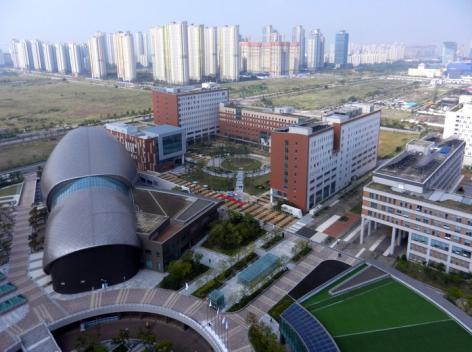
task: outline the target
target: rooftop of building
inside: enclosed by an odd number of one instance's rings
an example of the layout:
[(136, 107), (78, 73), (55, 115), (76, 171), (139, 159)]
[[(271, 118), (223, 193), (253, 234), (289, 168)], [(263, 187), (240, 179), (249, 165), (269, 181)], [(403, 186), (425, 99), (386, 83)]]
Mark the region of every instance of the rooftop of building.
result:
[(331, 129), (332, 127), (328, 124), (324, 122), (312, 121), (306, 121), (308, 122), (301, 123), (296, 125), (284, 127), (276, 129), (276, 132), (280, 132), (291, 133), (297, 134), (308, 135), (308, 136), (320, 133)]
[(453, 137), (442, 140), (440, 136), (434, 134), (426, 136), (422, 139), (414, 140), (406, 144), (405, 150), (390, 160), (374, 171), (374, 176), (380, 177), (384, 176), (393, 177), (402, 180), (419, 183), (424, 183), (456, 150), (464, 144), (462, 140)]
[(179, 127), (174, 126), (165, 124), (159, 125), (139, 123), (131, 123), (116, 122), (112, 123), (105, 124), (106, 129), (117, 132), (123, 133), (127, 135), (138, 137), (144, 139), (156, 138), (164, 134), (175, 133), (183, 131), (183, 129)]
[(290, 117), (306, 120), (311, 119), (311, 117), (300, 115), (293, 112), (296, 110), (289, 106), (283, 106), (279, 107), (269, 108), (254, 106), (247, 106), (239, 104), (233, 101), (230, 101), (226, 103), (220, 103), (220, 105), (229, 108), (238, 109), (257, 112), (265, 113), (275, 115)]
[(137, 233), (155, 242), (163, 243), (168, 239), (172, 237), (180, 230), (205, 214), (211, 209), (218, 206), (220, 202), (215, 200), (181, 192), (175, 192), (163, 190), (159, 190), (142, 186), (135, 188), (133, 192), (137, 216)]
[(182, 95), (194, 93), (198, 93), (217, 90), (228, 90), (228, 88), (222, 87), (214, 82), (205, 82), (200, 85), (193, 85), (174, 87), (155, 87), (151, 90), (158, 92), (178, 95)]
[(457, 193), (441, 191), (431, 191), (427, 193), (415, 193), (375, 182), (371, 182), (365, 187), (377, 190), (395, 194), (399, 196), (420, 200), (424, 202), (433, 204), (444, 207), (461, 211), (472, 212), (472, 198)]

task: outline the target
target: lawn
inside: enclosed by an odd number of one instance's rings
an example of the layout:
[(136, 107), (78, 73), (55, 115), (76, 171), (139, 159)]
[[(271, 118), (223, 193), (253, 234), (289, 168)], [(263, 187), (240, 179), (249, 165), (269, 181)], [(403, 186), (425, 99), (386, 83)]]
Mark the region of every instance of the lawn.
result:
[(216, 191), (233, 191), (235, 188), (235, 178), (228, 178), (213, 176), (209, 175), (202, 171), (201, 167), (196, 167), (188, 173), (182, 175), (182, 179), (183, 178), (191, 182), (196, 181), (201, 185), (207, 185), (209, 189)]
[(231, 157), (229, 158), (225, 158), (221, 163), (221, 167), (228, 170), (233, 171), (238, 171), (241, 169), (245, 171), (252, 171), (260, 169), (262, 165), (260, 161), (251, 158), (239, 157), (241, 158)]
[(0, 128), (6, 128), (22, 130), (26, 129), (31, 130), (48, 128), (65, 125), (73, 126), (81, 123), (101, 121), (110, 118), (133, 115), (147, 111), (151, 106), (150, 92), (143, 90), (115, 88), (111, 86), (101, 86), (82, 81), (76, 81), (54, 80), (46, 78), (33, 78), (29, 76), (20, 76), (9, 79), (0, 80)]
[(41, 140), (7, 146), (2, 146), (0, 149), (0, 171), (5, 170), (46, 160), (53, 149), (59, 140), (46, 140)]
[(472, 342), (472, 337), (456, 323), (449, 318), (446, 314), (399, 282), (391, 278), (386, 278), (366, 286), (333, 297), (325, 290), (302, 303), (326, 328), (343, 351), (436, 351), (466, 351)]
[(379, 137), (379, 150), (378, 154), (380, 159), (392, 157), (397, 153), (401, 151), (405, 147), (406, 143), (414, 139), (419, 137), (419, 134), (407, 133), (398, 132), (381, 130)]
[(270, 174), (265, 175), (253, 177), (245, 177), (244, 182), (244, 192), (253, 195), (259, 195), (263, 193), (268, 191), (270, 188)]

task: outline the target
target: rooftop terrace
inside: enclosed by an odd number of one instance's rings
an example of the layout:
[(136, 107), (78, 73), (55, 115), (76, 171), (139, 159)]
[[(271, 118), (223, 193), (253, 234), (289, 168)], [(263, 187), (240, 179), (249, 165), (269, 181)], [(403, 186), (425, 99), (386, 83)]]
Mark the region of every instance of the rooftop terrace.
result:
[(384, 164), (374, 172), (375, 177), (384, 175), (412, 182), (423, 183), (444, 163), (446, 159), (456, 151), (464, 142), (458, 139), (453, 138), (442, 140), (436, 135), (432, 135), (418, 140), (414, 140), (408, 143), (405, 150), (401, 153)]

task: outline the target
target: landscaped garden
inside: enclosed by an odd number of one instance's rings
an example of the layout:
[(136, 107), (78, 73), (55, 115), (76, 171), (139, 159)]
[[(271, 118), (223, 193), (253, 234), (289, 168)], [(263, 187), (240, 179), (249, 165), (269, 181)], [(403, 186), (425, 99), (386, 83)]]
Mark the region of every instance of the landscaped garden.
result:
[(203, 245), (204, 247), (221, 252), (228, 255), (233, 255), (241, 248), (247, 245), (255, 240), (265, 233), (265, 232), (260, 226), (257, 220), (247, 214), (243, 214), (235, 212), (229, 212), (229, 219), (215, 221), (210, 228), (208, 239)]
[(177, 260), (171, 261), (167, 269), (168, 275), (163, 279), (159, 285), (160, 288), (170, 289), (174, 290), (178, 290), (182, 288), (186, 282), (189, 282), (193, 280), (197, 277), (206, 272), (210, 268), (200, 262), (202, 256), (198, 254), (195, 254), (191, 251), (187, 251)]

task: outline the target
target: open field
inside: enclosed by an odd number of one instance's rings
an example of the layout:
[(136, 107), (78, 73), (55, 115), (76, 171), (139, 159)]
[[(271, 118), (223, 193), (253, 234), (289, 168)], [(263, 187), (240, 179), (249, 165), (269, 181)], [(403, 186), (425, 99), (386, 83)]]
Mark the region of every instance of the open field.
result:
[(466, 351), (472, 342), (472, 337), (455, 322), (439, 309), (392, 278), (386, 278), (363, 287), (351, 290), (338, 296), (315, 295), (302, 304), (322, 323), (333, 337), (342, 351), (407, 351), (433, 352), (438, 351)]
[(311, 110), (340, 105), (347, 102), (350, 99), (361, 99), (380, 94), (387, 94), (393, 89), (398, 89), (402, 94), (408, 92), (413, 85), (398, 81), (375, 79), (377, 80), (373, 80), (356, 82), (356, 84), (348, 84), (341, 86), (309, 92), (303, 94), (285, 97), (273, 98), (271, 103), (275, 106), (281, 106), (288, 105), (303, 110)]
[(49, 140), (40, 140), (26, 143), (16, 144), (8, 146), (4, 146), (0, 148), (0, 171), (22, 166), (46, 160), (54, 147), (58, 142), (60, 140)]
[(387, 131), (381, 130), (379, 140), (379, 150), (378, 154), (379, 158), (386, 158), (391, 157), (403, 149), (406, 143), (414, 139), (419, 137), (419, 134), (405, 133), (398, 132), (392, 131)]
[(0, 128), (22, 129), (34, 130), (66, 125), (72, 125), (103, 120), (109, 118), (132, 115), (148, 111), (151, 106), (150, 92), (143, 90), (125, 89), (96, 85), (86, 82), (56, 80), (21, 75), (17, 77), (13, 76), (0, 80)]
[(359, 79), (361, 75), (355, 74), (349, 75), (345, 73), (342, 75), (334, 73), (332, 74), (319, 74), (312, 76), (297, 78), (287, 78), (289, 77), (260, 80), (245, 81), (241, 82), (224, 84), (223, 86), (229, 88), (231, 99), (242, 98), (256, 95), (280, 92), (285, 92), (294, 91), (307, 88), (319, 88), (327, 84), (355, 79)]

